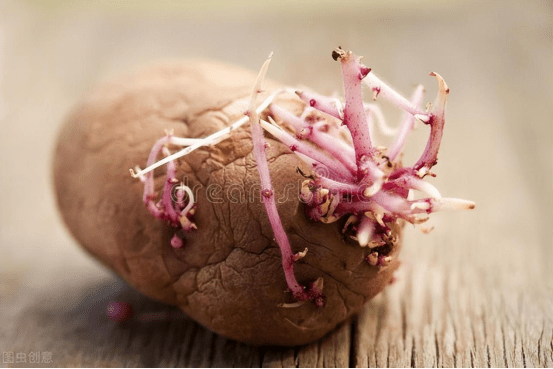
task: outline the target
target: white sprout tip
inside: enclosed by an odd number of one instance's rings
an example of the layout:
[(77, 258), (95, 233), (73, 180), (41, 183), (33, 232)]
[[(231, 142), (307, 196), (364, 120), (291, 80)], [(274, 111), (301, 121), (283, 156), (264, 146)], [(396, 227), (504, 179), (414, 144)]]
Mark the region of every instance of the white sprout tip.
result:
[(141, 171), (134, 172), (136, 171), (132, 168), (129, 169), (129, 170), (132, 177), (135, 178), (139, 178), (140, 176), (139, 172)]
[(295, 263), (296, 262), (304, 258), (306, 255), (308, 251), (308, 248), (306, 248), (301, 252), (296, 253), (293, 255), (293, 259)]
[(309, 133), (309, 129), (305, 128), (302, 128), (299, 132), (299, 136), (303, 138), (307, 136)]
[(373, 233), (373, 226), (370, 220), (372, 217), (370, 213), (371, 212), (367, 212), (362, 220), (357, 232), (356, 236), (358, 242), (361, 247), (366, 247), (371, 240)]
[(385, 227), (385, 223), (383, 221), (383, 213), (374, 213), (374, 217), (380, 226)]
[(415, 118), (425, 123), (428, 123), (430, 121), (430, 117), (428, 115), (420, 114), (415, 114), (414, 117)]
[(371, 186), (365, 189), (363, 194), (367, 197), (371, 197), (381, 190), (381, 185), (380, 183), (376, 183)]
[(383, 221), (383, 215), (385, 214), (375, 211), (374, 212), (368, 211), (369, 212), (365, 212), (365, 216), (371, 219), (374, 219), (377, 223), (383, 227), (385, 227), (385, 223)]
[(436, 77), (438, 80), (440, 91), (440, 93), (442, 93), (446, 95), (449, 94), (449, 89), (446, 82), (445, 81), (439, 74), (434, 72), (430, 72), (429, 75), (432, 76)]
[(289, 303), (282, 303), (277, 305), (278, 307), (287, 308), (294, 308), (302, 306), (305, 302), (306, 301), (297, 301), (299, 302)]
[(138, 178), (141, 180), (139, 181), (145, 182), (146, 179), (145, 178), (144, 174), (142, 174), (142, 172), (141, 168), (137, 165), (134, 169), (135, 170), (131, 169), (130, 168), (131, 174), (134, 178)]
[(346, 221), (342, 230), (342, 233), (344, 233), (349, 225), (357, 221), (357, 217), (354, 215), (350, 215)]
[(411, 210), (419, 209), (422, 210), (426, 210), (430, 209), (430, 204), (426, 202), (416, 202), (411, 205)]
[(427, 182), (421, 180), (416, 182), (418, 182), (416, 189), (420, 191), (424, 192), (429, 195), (429, 196), (435, 200), (440, 200), (442, 197), (438, 190), (434, 186)]
[(425, 176), (425, 175), (429, 173), (429, 169), (425, 167), (423, 167), (419, 169), (416, 173), (419, 178), (421, 178)]
[(321, 277), (318, 278), (318, 279), (313, 282), (312, 287), (321, 291), (323, 290), (324, 282), (323, 278)]
[(260, 119), (260, 125), (266, 130), (270, 133), (274, 135), (274, 136), (278, 136), (280, 131), (283, 131), (278, 125), (274, 124), (272, 124), (262, 119)]
[(358, 232), (357, 236), (357, 240), (359, 244), (360, 247), (367, 247), (369, 243), (370, 231), (366, 231), (364, 232)]
[(475, 203), (472, 201), (454, 198), (442, 198), (438, 203), (438, 208), (441, 210), (470, 210), (475, 208)]
[(378, 262), (378, 252), (373, 252), (369, 254), (366, 259), (369, 264), (373, 266), (376, 266)]

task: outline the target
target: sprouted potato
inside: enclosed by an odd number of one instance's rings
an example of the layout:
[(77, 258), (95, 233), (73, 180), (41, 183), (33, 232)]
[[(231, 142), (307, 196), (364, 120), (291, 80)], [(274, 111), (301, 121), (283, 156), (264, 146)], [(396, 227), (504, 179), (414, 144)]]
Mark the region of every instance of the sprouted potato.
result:
[[(158, 66), (107, 85), (90, 96), (73, 115), (62, 131), (56, 154), (55, 176), (58, 201), (66, 223), (83, 246), (144, 294), (178, 306), (198, 322), (227, 337), (256, 344), (299, 345), (318, 339), (359, 309), (388, 284), (399, 264), (397, 257), (401, 243), (401, 227), (407, 222), (422, 228), (429, 214), (443, 209), (473, 209), (473, 202), (443, 197), (435, 187), (424, 180), (436, 163), (445, 120), (445, 105), (449, 90), (443, 79), (434, 72), (440, 89), (435, 103), (422, 110), (423, 86), (417, 87), (410, 101), (404, 98), (380, 80), (351, 53), (338, 48), (331, 55), (340, 63), (344, 82), (344, 101), (309, 91), (295, 91), (264, 79), (270, 57), (257, 76), (233, 67), (206, 62)], [(363, 83), (368, 86), (374, 100), (387, 99), (405, 111), (404, 120), (390, 149), (374, 145), (371, 137), (376, 125), (391, 133), (377, 104), (363, 101)], [(406, 138), (417, 120), (430, 127), (430, 138), (420, 158), (411, 166), (402, 166), (401, 154)], [(165, 176), (154, 176), (154, 169), (165, 166)], [(146, 160), (145, 170), (135, 165)], [(130, 166), (132, 177), (122, 171)], [(264, 95), (259, 105), (258, 94)]]

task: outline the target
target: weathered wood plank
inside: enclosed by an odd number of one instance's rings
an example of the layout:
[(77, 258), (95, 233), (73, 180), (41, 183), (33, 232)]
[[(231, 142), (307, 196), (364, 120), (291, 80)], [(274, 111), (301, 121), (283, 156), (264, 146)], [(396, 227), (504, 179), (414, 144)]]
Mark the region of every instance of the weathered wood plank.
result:
[(349, 321), (337, 328), (337, 330), (333, 332), (323, 340), (322, 340), (319, 354), (320, 358), (316, 363), (323, 367), (349, 367), (351, 328), (351, 324)]
[(278, 348), (275, 349), (267, 350), (264, 354), (262, 367), (267, 368), (283, 368), (296, 367), (294, 349)]
[(306, 346), (299, 348), (298, 353), (298, 358), (297, 367), (301, 368), (305, 368), (320, 367), (318, 359), (320, 355), (320, 346), (319, 341)]
[[(532, 284), (540, 270), (510, 278), (508, 267), (501, 267), (486, 275), (470, 255), (470, 248), (465, 250), (466, 262), (459, 262), (453, 251), (441, 252), (426, 244), (427, 250), (417, 253), (418, 260), (405, 261), (397, 276), (397, 281), (369, 303), (359, 316), (339, 328), (318, 342), (299, 348), (262, 348), (239, 343), (217, 336), (185, 317), (175, 309), (145, 298), (112, 276), (61, 286), (42, 294), (26, 293), (21, 300), (14, 300), (14, 318), (4, 335), (2, 350), (18, 352), (51, 351), (55, 365), (95, 366), (100, 365), (142, 366), (251, 367), (387, 367), (458, 366), (481, 367), (550, 367), (553, 362), (553, 322), (551, 288), (544, 284)], [(122, 323), (110, 322), (105, 313), (107, 303), (113, 300), (129, 301), (138, 313), (133, 321)], [(405, 251), (405, 259), (413, 256), (409, 246)], [(165, 315), (160, 320), (150, 318)]]

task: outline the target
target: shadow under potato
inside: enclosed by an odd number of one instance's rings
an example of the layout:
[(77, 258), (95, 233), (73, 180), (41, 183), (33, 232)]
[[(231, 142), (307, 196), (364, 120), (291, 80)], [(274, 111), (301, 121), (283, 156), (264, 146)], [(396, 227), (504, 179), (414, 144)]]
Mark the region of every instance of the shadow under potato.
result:
[[(38, 296), (33, 306), (21, 312), (17, 321), (13, 344), (13, 352), (52, 351), (52, 363), (28, 363), (14, 364), (18, 367), (31, 366), (73, 366), (77, 365), (98, 366), (137, 366), (141, 367), (176, 366), (236, 366), (241, 367), (260, 366), (265, 349), (241, 343), (218, 336), (185, 316), (179, 309), (156, 301), (144, 296), (130, 287), (127, 283), (116, 277), (106, 279), (89, 281), (71, 287), (55, 288)], [(107, 308), (111, 301), (125, 302), (132, 306), (134, 313), (131, 318), (123, 322), (114, 321), (108, 317)]]
[[(294, 351), (294, 358), (300, 348), (264, 347), (254, 346), (223, 338), (191, 320), (177, 308), (156, 301), (142, 295), (116, 276), (108, 278), (88, 280), (71, 286), (55, 287), (48, 291), (42, 291), (40, 297), (36, 297), (33, 306), (22, 311), (17, 322), (14, 337), (14, 352), (52, 351), (52, 366), (139, 366), (143, 367), (176, 366), (203, 367), (211, 366), (228, 367), (260, 367), (266, 359), (281, 357)], [(130, 304), (134, 312), (130, 318), (121, 322), (111, 320), (107, 313), (108, 304), (115, 301)], [(30, 363), (21, 363), (17, 367), (34, 366)], [(311, 345), (321, 345), (316, 342)]]

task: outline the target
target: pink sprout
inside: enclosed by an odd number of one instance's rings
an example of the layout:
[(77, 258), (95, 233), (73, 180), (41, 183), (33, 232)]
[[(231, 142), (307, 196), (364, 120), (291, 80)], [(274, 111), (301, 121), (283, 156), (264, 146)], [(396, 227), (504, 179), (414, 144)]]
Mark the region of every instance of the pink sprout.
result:
[[(144, 189), (143, 200), (147, 208), (154, 217), (160, 220), (165, 221), (170, 225), (187, 233), (188, 233), (198, 228), (192, 220), (195, 210), (194, 196), (191, 190), (186, 186), (178, 181), (176, 177), (176, 166), (174, 161), (169, 161), (167, 165), (166, 174), (161, 199), (156, 201), (157, 196), (154, 190), (154, 184), (153, 171), (138, 176), (144, 184)], [(172, 132), (167, 132), (166, 136), (158, 140), (154, 145), (149, 155), (147, 166), (152, 166), (161, 151), (166, 157), (172, 155), (166, 145), (172, 144), (179, 145), (191, 143), (173, 136)], [(176, 232), (171, 241), (172, 248), (181, 248), (184, 244), (184, 236), (182, 232)], [(185, 193), (188, 197), (188, 203), (184, 206), (184, 202)], [(140, 173), (140, 169), (136, 168), (137, 172)]]
[(280, 248), (284, 273), (287, 284), (295, 300), (301, 302), (301, 301), (314, 300), (317, 305), (322, 305), (324, 302), (322, 294), (322, 281), (320, 285), (313, 283), (308, 290), (298, 282), (293, 271), (293, 264), (306, 254), (298, 255), (293, 253), (287, 236), (282, 224), (276, 205), (273, 187), (272, 188), (268, 163), (266, 155), (266, 142), (263, 135), (263, 130), (260, 124), (260, 120), (255, 108), (257, 95), (261, 88), (261, 84), (268, 68), (271, 58), (270, 56), (263, 65), (257, 78), (251, 98), (249, 111), (248, 115), (250, 120), (255, 159), (260, 176), (262, 197), (276, 241)]
[[(306, 105), (303, 113), (299, 117), (276, 104), (271, 104), (273, 98), (284, 90), (276, 91), (258, 107), (256, 100), (272, 56), (264, 63), (255, 83), (246, 116), (230, 126), (203, 139), (178, 138), (169, 133), (155, 143), (148, 159), (148, 168), (130, 172), (144, 182), (144, 201), (153, 216), (180, 229), (170, 241), (173, 248), (183, 247), (182, 231), (189, 232), (197, 228), (192, 221), (195, 205), (191, 191), (183, 184), (177, 187), (175, 160), (200, 147), (216, 144), (230, 135), (232, 130), (249, 121), (257, 166), (261, 184), (261, 197), (281, 253), (284, 276), (295, 302), (281, 305), (289, 308), (298, 306), (307, 301), (313, 301), (316, 306), (324, 306), (323, 283), (322, 277), (304, 286), (295, 278), (294, 263), (308, 256), (307, 249), (297, 253), (293, 252), (277, 210), (266, 153), (268, 145), (263, 134), (263, 129), (283, 143), (311, 169), (310, 175), (300, 172), (306, 177), (300, 191), (300, 198), (305, 204), (306, 213), (310, 220), (330, 223), (345, 219), (341, 232), (369, 250), (364, 260), (371, 266), (380, 268), (386, 266), (393, 260), (389, 253), (398, 236), (392, 232), (392, 225), (405, 221), (418, 225), (428, 220), (428, 214), (442, 210), (462, 210), (475, 208), (474, 202), (455, 198), (444, 198), (434, 186), (423, 180), (426, 175), (436, 176), (430, 171), (436, 163), (445, 123), (445, 108), (449, 90), (443, 78), (436, 73), (429, 73), (438, 80), (438, 95), (434, 106), (425, 111), (420, 108), (425, 88), (418, 86), (409, 101), (381, 80), (352, 53), (338, 47), (331, 55), (341, 66), (345, 99), (343, 103), (334, 97), (326, 97), (310, 91), (295, 92)], [(430, 135), (424, 151), (413, 166), (403, 166), (399, 158), (409, 134), (414, 128), (416, 119), (430, 126)], [(373, 94), (372, 98), (388, 100), (404, 111), (403, 122), (397, 131), (386, 126), (382, 112), (374, 103), (368, 104), (363, 101), (363, 83), (369, 86)], [(373, 145), (371, 135), (375, 120), (386, 135), (396, 133), (396, 137), (389, 149)], [(167, 163), (167, 172), (161, 199), (156, 202), (152, 170)], [(189, 146), (174, 154), (169, 153), (168, 145)], [(260, 119), (259, 114), (268, 108), (269, 123)], [(413, 190), (428, 196), (420, 199), (412, 199)], [(163, 152), (166, 158), (155, 162), (159, 152)], [(188, 194), (188, 204), (184, 206), (185, 193)], [(432, 228), (420, 228), (426, 234)]]
[(122, 301), (111, 301), (108, 305), (106, 310), (108, 318), (114, 321), (118, 322), (122, 322), (130, 320), (134, 314), (134, 310), (130, 304), (126, 302)]

